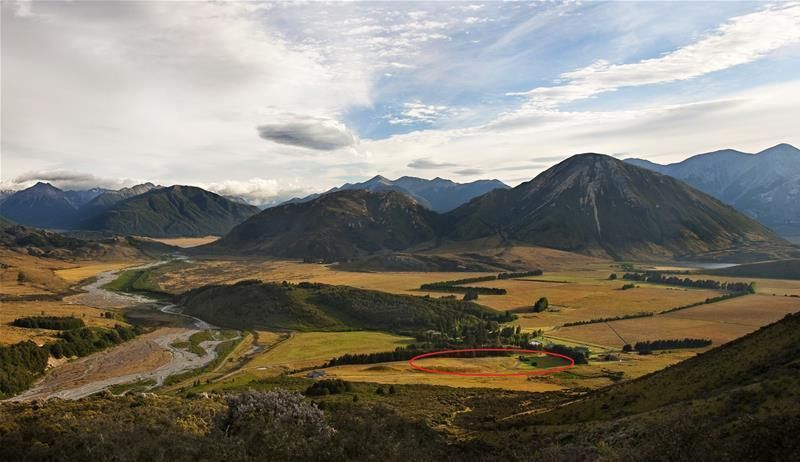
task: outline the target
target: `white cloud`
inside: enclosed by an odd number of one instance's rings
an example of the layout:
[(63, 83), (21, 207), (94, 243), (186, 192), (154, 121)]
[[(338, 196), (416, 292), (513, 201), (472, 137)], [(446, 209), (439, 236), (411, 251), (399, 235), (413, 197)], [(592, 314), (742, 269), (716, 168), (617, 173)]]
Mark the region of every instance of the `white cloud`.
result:
[(345, 125), (331, 118), (300, 116), (292, 114), (286, 114), (281, 117), (281, 120), (261, 125), (257, 127), (260, 138), (281, 144), (297, 146), (314, 150), (329, 151), (350, 147), (355, 147), (357, 143), (357, 138)]
[(457, 164), (446, 162), (438, 162), (434, 160), (423, 158), (413, 160), (413, 161), (406, 165), (410, 168), (417, 169), (439, 169), (453, 167), (457, 167)]
[[(487, 124), (471, 128), (423, 130), (379, 140), (362, 140), (364, 148), (380, 154), (375, 170), (391, 177), (405, 174), (402, 166), (436, 152), (437, 162), (483, 166), (485, 171), (497, 172), (498, 179), (515, 184), (522, 178), (530, 179), (550, 165), (573, 154), (585, 152), (615, 153), (624, 152), (631, 156), (653, 156), (662, 161), (677, 161), (694, 154), (726, 148), (755, 152), (784, 141), (800, 147), (800, 135), (795, 128), (796, 120), (800, 120), (800, 80), (791, 82), (764, 86), (734, 93), (718, 99), (662, 106), (657, 105), (631, 110), (570, 112), (543, 110), (509, 113)], [(472, 176), (474, 169), (455, 170), (456, 180)], [(521, 165), (506, 171), (501, 167)]]
[[(347, 109), (371, 103), (372, 76), (360, 71), (361, 67), (343, 55), (327, 56), (322, 49), (301, 47), (265, 25), (247, 3), (103, 2), (34, 2), (28, 15), (15, 14), (12, 4), (2, 3), (3, 108), (2, 143), (5, 176), (18, 174), (31, 168), (97, 171), (109, 176), (126, 176), (132, 171), (141, 176), (175, 178), (185, 171), (197, 172), (194, 181), (209, 179), (221, 174), (245, 174), (245, 164), (258, 152), (262, 158), (296, 153), (291, 147), (265, 144), (255, 128), (282, 114), (291, 113), (307, 117), (332, 119)], [(224, 162), (226, 170), (216, 169)]]
[(49, 183), (63, 190), (84, 190), (98, 187), (108, 189), (117, 189), (143, 183), (145, 181), (126, 178), (115, 178), (101, 177), (91, 174), (66, 170), (51, 170), (49, 171), (29, 171), (17, 176), (12, 180), (0, 182), (0, 189), (21, 190), (29, 187), (38, 182), (44, 182)]
[(754, 61), (780, 48), (800, 41), (800, 3), (771, 5), (759, 11), (733, 18), (712, 33), (691, 44), (657, 58), (647, 59), (628, 64), (613, 64), (604, 60), (598, 60), (589, 66), (562, 74), (563, 84), (549, 87), (540, 87), (529, 91), (509, 94), (530, 97), (530, 108), (555, 108), (565, 103), (592, 97), (598, 94), (626, 87), (648, 85), (686, 80)]
[(298, 181), (285, 182), (274, 179), (265, 179), (256, 177), (251, 179), (238, 181), (234, 180), (228, 180), (220, 182), (210, 183), (203, 185), (204, 188), (221, 195), (242, 198), (255, 205), (273, 205), (286, 200), (296, 197), (301, 197), (311, 193), (309, 184), (302, 184)]
[(453, 114), (455, 111), (447, 106), (443, 105), (435, 105), (425, 104), (419, 101), (411, 101), (403, 104), (403, 109), (400, 114), (385, 116), (386, 120), (393, 125), (410, 125), (422, 123), (431, 124)]

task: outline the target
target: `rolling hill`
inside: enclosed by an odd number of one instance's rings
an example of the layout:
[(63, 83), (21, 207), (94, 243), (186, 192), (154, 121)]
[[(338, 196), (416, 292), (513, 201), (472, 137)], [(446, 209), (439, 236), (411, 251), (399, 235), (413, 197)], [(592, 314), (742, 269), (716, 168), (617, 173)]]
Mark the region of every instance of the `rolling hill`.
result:
[(176, 297), (176, 302), (184, 307), (184, 312), (220, 326), (242, 329), (344, 330), (380, 330), (401, 333), (416, 333), (431, 329), (445, 330), (457, 326), (475, 325), (485, 320), (508, 320), (504, 314), (474, 303), (455, 300), (390, 294), (377, 291), (321, 284), (303, 283), (298, 285), (242, 281), (236, 284), (206, 286), (194, 289)]
[(249, 255), (253, 254), (297, 258), (307, 258), (328, 261), (336, 261), (383, 251), (396, 251), (435, 241), (441, 216), (427, 209), (405, 194), (393, 191), (372, 192), (361, 190), (346, 190), (321, 196), (309, 202), (282, 205), (265, 210), (237, 226), (221, 239), (197, 250), (202, 251)]
[(597, 255), (607, 255), (616, 259), (639, 258), (693, 258), (726, 259), (737, 253), (742, 257), (766, 259), (771, 255), (793, 252), (789, 244), (767, 228), (715, 199), (672, 178), (599, 154), (584, 154), (574, 156), (545, 171), (534, 179), (509, 190), (495, 190), (471, 201), (446, 215), (451, 224), (446, 237), (456, 240), (470, 240), (494, 235), (508, 243), (528, 244)]
[(628, 159), (626, 162), (677, 178), (733, 207), (787, 237), (800, 242), (800, 150), (788, 144), (779, 144), (755, 154), (750, 154), (732, 150), (725, 150), (696, 155), (678, 163), (663, 165), (640, 159)]
[(408, 195), (425, 207), (440, 213), (449, 211), (467, 202), (472, 199), (495, 189), (508, 189), (507, 185), (497, 180), (479, 180), (468, 183), (457, 183), (447, 179), (437, 178), (430, 180), (408, 176), (404, 176), (395, 180), (390, 180), (380, 175), (378, 175), (367, 181), (353, 184), (348, 183), (321, 194), (314, 194), (301, 198), (295, 198), (283, 204), (308, 202), (323, 195), (346, 190), (364, 190), (373, 192), (390, 191), (400, 192)]
[(30, 256), (65, 260), (80, 259), (84, 260), (89, 259), (105, 261), (110, 260), (141, 259), (171, 252), (174, 248), (158, 243), (131, 238), (113, 237), (102, 237), (94, 239), (83, 239), (20, 225), (11, 225), (0, 230), (0, 249), (15, 252), (19, 252)]
[(257, 207), (234, 202), (215, 194), (196, 187), (175, 185), (170, 187), (152, 189), (147, 192), (118, 202), (106, 210), (85, 222), (85, 229), (105, 230), (120, 234), (137, 235), (152, 237), (164, 237), (221, 235), (259, 211)]

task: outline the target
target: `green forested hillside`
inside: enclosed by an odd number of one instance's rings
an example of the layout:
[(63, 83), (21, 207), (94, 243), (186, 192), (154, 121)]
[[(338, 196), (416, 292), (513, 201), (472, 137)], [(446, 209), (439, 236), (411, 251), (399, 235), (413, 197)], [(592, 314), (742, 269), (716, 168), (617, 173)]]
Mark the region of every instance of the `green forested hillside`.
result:
[(360, 190), (346, 190), (325, 195), (309, 202), (283, 205), (265, 210), (242, 223), (221, 239), (201, 249), (206, 251), (245, 255), (257, 254), (284, 257), (317, 259), (327, 261), (339, 261), (378, 252), (403, 250), (422, 243), (436, 240), (439, 215), (425, 208), (406, 195), (393, 191), (372, 192)]
[(172, 186), (152, 190), (119, 202), (88, 221), (82, 226), (88, 229), (106, 230), (121, 234), (155, 237), (164, 237), (222, 235), (258, 211), (257, 207), (235, 202), (197, 187), (185, 186)]
[(230, 286), (220, 285), (203, 287), (189, 291), (177, 297), (177, 302), (183, 306), (186, 313), (200, 318), (210, 323), (226, 327), (248, 329), (339, 330), (364, 329), (411, 333), (432, 329), (448, 332), (456, 326), (468, 326), (491, 320), (506, 320), (507, 315), (473, 303), (450, 299), (440, 299), (391, 294), (342, 286), (304, 283), (297, 285), (243, 281)]

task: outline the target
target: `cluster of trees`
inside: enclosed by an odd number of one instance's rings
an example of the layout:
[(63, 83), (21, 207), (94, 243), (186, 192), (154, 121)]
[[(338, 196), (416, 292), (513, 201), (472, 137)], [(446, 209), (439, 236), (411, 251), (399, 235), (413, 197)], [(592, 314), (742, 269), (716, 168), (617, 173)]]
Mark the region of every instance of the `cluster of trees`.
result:
[(675, 276), (665, 276), (664, 274), (656, 272), (648, 272), (646, 273), (627, 273), (623, 275), (623, 279), (653, 283), (686, 287), (701, 288), (720, 290), (736, 293), (756, 293), (756, 288), (754, 282), (747, 283), (743, 282), (722, 282), (714, 280), (693, 280), (689, 278), (682, 278)]
[(71, 316), (67, 317), (49, 316), (35, 316), (31, 317), (24, 317), (15, 319), (11, 324), (17, 327), (59, 330), (70, 330), (85, 327), (85, 323), (81, 319)]
[(424, 343), (418, 344), (412, 344), (405, 347), (399, 347), (392, 351), (360, 354), (345, 354), (327, 361), (322, 368), (351, 364), (371, 364), (398, 361), (406, 361), (420, 354), (447, 349), (479, 348), (488, 347), (528, 347), (532, 339), (541, 335), (542, 331), (528, 332), (522, 332), (520, 327), (507, 326), (491, 331), (480, 328), (467, 330), (462, 337), (452, 338), (440, 332), (431, 332), (421, 339)]
[(709, 339), (697, 339), (685, 338), (683, 339), (658, 340), (638, 342), (633, 346), (627, 344), (623, 347), (623, 351), (629, 352), (635, 350), (638, 352), (650, 352), (656, 350), (699, 348), (710, 346), (713, 342)]
[(371, 364), (396, 361), (406, 361), (418, 355), (433, 350), (430, 346), (421, 350), (415, 345), (410, 345), (407, 347), (397, 347), (394, 351), (358, 354), (347, 354), (331, 359), (323, 365), (323, 368), (349, 364)]
[(424, 284), (420, 286), (420, 290), (431, 291), (435, 291), (459, 293), (472, 293), (484, 295), (504, 295), (507, 293), (506, 289), (500, 288), (452, 285), (449, 281), (448, 281), (440, 282)]
[(26, 341), (11, 345), (0, 345), (0, 398), (9, 397), (30, 387), (39, 375), (44, 372), (49, 355), (48, 351), (31, 341)]
[(465, 301), (474, 301), (479, 299), (479, 295), (478, 291), (470, 289), (465, 292), (463, 297), (462, 300)]
[(432, 291), (440, 291), (469, 294), (494, 295), (503, 295), (507, 293), (506, 289), (483, 287), (468, 287), (463, 285), (466, 284), (498, 280), (503, 280), (533, 276), (539, 276), (543, 274), (542, 270), (533, 270), (524, 272), (505, 272), (490, 276), (485, 276), (422, 284), (419, 290)]
[(307, 396), (320, 396), (338, 394), (352, 391), (352, 387), (350, 383), (339, 379), (324, 379), (315, 382), (305, 390), (304, 394)]
[(549, 302), (547, 298), (545, 297), (541, 297), (543, 298), (538, 299), (534, 305), (533, 306), (533, 312), (541, 312), (546, 311), (549, 307)]
[(713, 297), (707, 298), (703, 301), (685, 305), (661, 311), (660, 314), (664, 314), (682, 310), (705, 304), (708, 304), (726, 300), (743, 296), (749, 294), (746, 292), (735, 292)]
[(564, 355), (574, 360), (575, 364), (588, 364), (588, 349), (575, 348), (559, 344), (552, 344), (545, 346), (544, 350), (548, 352)]
[(382, 292), (323, 285), (316, 290), (312, 296), (315, 302), (339, 313), (346, 313), (349, 319), (370, 328), (376, 327), (393, 331), (404, 331), (408, 333), (425, 329), (435, 329), (443, 332), (454, 333), (473, 328), (494, 329), (498, 323), (511, 321), (516, 317), (510, 313), (491, 310), (476, 304), (457, 300), (407, 296), (388, 294)]
[(543, 270), (531, 270), (533, 271), (519, 272), (514, 272), (508, 273), (506, 272), (498, 274), (497, 277), (498, 280), (511, 279), (524, 277), (539, 276), (543, 275)]
[(82, 328), (63, 332), (59, 334), (59, 338), (56, 342), (45, 345), (53, 357), (58, 358), (76, 356), (81, 357), (127, 341), (133, 339), (140, 331), (136, 328), (119, 325), (115, 325), (113, 329), (89, 328)]
[(57, 341), (40, 346), (30, 341), (26, 341), (6, 346), (0, 345), (0, 398), (11, 396), (25, 390), (31, 386), (37, 377), (43, 373), (47, 365), (48, 358), (52, 355), (57, 358), (75, 356), (84, 356), (131, 339), (139, 333), (139, 329), (117, 325), (113, 329), (89, 328), (83, 327), (61, 332)]
[(493, 330), (492, 325), (516, 319), (512, 313), (498, 311), (473, 303), (459, 300), (394, 294), (351, 287), (309, 283), (285, 284), (247, 282), (226, 286), (207, 286), (192, 290), (176, 297), (176, 302), (184, 306), (185, 312), (220, 326), (244, 329), (269, 329), (318, 330), (350, 328), (388, 331), (402, 334), (416, 335), (432, 329), (452, 336), (459, 335), (466, 329), (485, 323), (487, 329)]
[(654, 316), (654, 312), (637, 312), (639, 313), (634, 313), (610, 317), (598, 318), (587, 320), (583, 320), (564, 323), (562, 327), (566, 327), (582, 325), (615, 321), (621, 320), (638, 318)]

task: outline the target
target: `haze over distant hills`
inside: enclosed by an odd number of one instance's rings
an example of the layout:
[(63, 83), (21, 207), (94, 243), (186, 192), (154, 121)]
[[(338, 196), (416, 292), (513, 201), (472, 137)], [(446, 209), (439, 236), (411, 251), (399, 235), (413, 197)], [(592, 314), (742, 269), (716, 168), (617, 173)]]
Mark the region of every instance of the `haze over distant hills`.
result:
[(72, 201), (65, 192), (47, 183), (40, 182), (31, 187), (8, 196), (0, 205), (0, 214), (14, 221), (22, 224), (44, 228), (66, 228), (74, 219), (79, 206)]
[(786, 242), (764, 226), (705, 194), (679, 181), (600, 154), (585, 154), (572, 157), (549, 169), (531, 181), (511, 189), (495, 189), (446, 214), (436, 214), (397, 192), (341, 191), (327, 194), (305, 203), (285, 205), (266, 210), (233, 229), (228, 235), (206, 249), (236, 253), (317, 258), (335, 260), (379, 252), (406, 250), (422, 243), (431, 248), (442, 240), (467, 241), (490, 238), (500, 243), (531, 245), (617, 258), (727, 258), (729, 252), (769, 257), (776, 248), (779, 253), (790, 248)]
[(626, 162), (677, 178), (702, 191), (715, 197), (787, 237), (800, 243), (800, 150), (788, 144), (780, 144), (754, 154), (729, 149), (696, 155), (681, 162), (665, 165), (658, 164), (642, 159), (628, 159)]
[(79, 216), (76, 222), (78, 226), (84, 221), (90, 219), (121, 201), (147, 192), (161, 187), (148, 182), (148, 183), (141, 184), (117, 190), (108, 190), (98, 195), (84, 205), (79, 211)]
[(232, 227), (258, 211), (258, 207), (234, 201), (196, 187), (184, 186), (161, 187), (150, 183), (146, 183), (118, 190), (105, 190), (97, 188), (85, 191), (64, 191), (49, 184), (40, 182), (33, 186), (10, 195), (0, 206), (0, 215), (21, 224), (41, 228), (75, 230), (100, 230), (123, 234), (157, 237), (221, 235), (229, 231)]
[(467, 202), (472, 199), (495, 189), (506, 189), (510, 187), (497, 180), (479, 180), (468, 183), (458, 183), (438, 177), (431, 180), (408, 176), (404, 176), (394, 180), (390, 180), (380, 175), (378, 175), (362, 183), (347, 183), (339, 187), (333, 188), (321, 194), (314, 194), (301, 198), (292, 199), (283, 203), (292, 203), (307, 202), (323, 195), (345, 190), (394, 191), (406, 194), (414, 198), (417, 202), (425, 207), (440, 213), (449, 211)]

